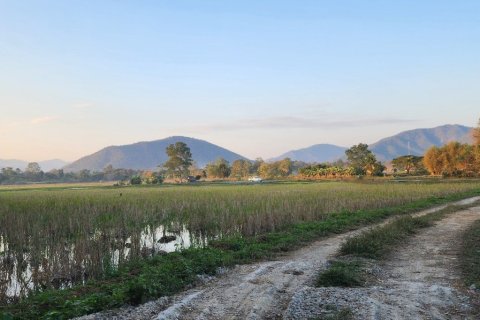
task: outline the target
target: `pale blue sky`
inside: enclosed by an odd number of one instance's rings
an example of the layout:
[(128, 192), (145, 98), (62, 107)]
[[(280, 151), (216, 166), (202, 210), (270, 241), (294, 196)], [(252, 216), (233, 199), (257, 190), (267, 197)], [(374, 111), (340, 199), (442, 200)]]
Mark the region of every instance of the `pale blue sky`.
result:
[(244, 1), (110, 1), (84, 0), (44, 1), (0, 0), (0, 158), (16, 158), (31, 160), (58, 158), (74, 160), (108, 145), (158, 139), (173, 135), (184, 135), (207, 140), (252, 158), (275, 156), (286, 151), (319, 143), (331, 143), (347, 146), (360, 142), (372, 143), (381, 138), (409, 129), (455, 123), (474, 126), (480, 114), (480, 1), (474, 1)]

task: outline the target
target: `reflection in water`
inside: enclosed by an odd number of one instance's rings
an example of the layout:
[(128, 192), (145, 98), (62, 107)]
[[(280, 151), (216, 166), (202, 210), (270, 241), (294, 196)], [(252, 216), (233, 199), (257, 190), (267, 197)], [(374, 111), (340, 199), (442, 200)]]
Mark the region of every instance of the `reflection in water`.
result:
[(139, 232), (133, 233), (113, 231), (108, 232), (97, 230), (84, 237), (42, 246), (38, 243), (29, 242), (23, 245), (21, 250), (17, 250), (0, 234), (0, 305), (5, 303), (12, 302), (27, 295), (32, 291), (50, 288), (66, 288), (76, 284), (84, 283), (90, 278), (100, 277), (105, 271), (114, 269), (124, 263), (139, 257), (146, 257), (175, 251), (194, 246), (205, 246), (208, 238), (202, 233), (194, 234), (183, 225), (176, 228), (159, 226), (155, 227), (148, 226)]

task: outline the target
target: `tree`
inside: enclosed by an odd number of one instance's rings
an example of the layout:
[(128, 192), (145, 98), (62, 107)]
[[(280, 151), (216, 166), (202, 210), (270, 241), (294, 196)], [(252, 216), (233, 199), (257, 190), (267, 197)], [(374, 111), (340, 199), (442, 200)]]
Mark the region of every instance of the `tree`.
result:
[(480, 118), (479, 120), (476, 128), (473, 129), (472, 134), (474, 141), (474, 145), (478, 147), (480, 146)]
[(206, 178), (206, 171), (201, 168), (199, 168), (197, 164), (194, 161), (190, 167), (189, 166), (189, 171), (190, 175), (195, 177), (196, 180), (200, 180), (202, 178)]
[(141, 174), (141, 181), (146, 184), (158, 184), (163, 182), (163, 180), (161, 176), (151, 171), (143, 171)]
[(404, 172), (408, 175), (412, 172), (417, 172), (417, 173), (425, 170), (423, 166), (423, 157), (419, 156), (407, 155), (403, 156), (401, 156), (394, 159), (392, 161), (393, 168)]
[(8, 179), (12, 179), (12, 180), (17, 176), (19, 175), (18, 171), (13, 169), (12, 167), (5, 167), (7, 168), (2, 168), (2, 175)]
[(480, 119), (477, 126), (477, 127), (473, 129), (472, 135), (473, 137), (474, 146), (475, 166), (476, 171), (479, 172), (480, 170)]
[(381, 175), (385, 167), (378, 161), (376, 159), (375, 155), (368, 148), (367, 144), (360, 143), (360, 144), (352, 146), (351, 148), (346, 150), (345, 153), (347, 157), (349, 165), (354, 168), (356, 175), (363, 175), (367, 174), (374, 175)]
[(215, 162), (207, 164), (206, 169), (208, 178), (209, 177), (222, 178), (226, 178), (230, 176), (231, 168), (230, 170), (229, 162), (222, 158), (218, 158)]
[(162, 166), (166, 168), (167, 174), (175, 179), (179, 179), (181, 181), (187, 178), (189, 174), (189, 167), (193, 164), (192, 155), (189, 147), (185, 143), (181, 142), (176, 142), (175, 144), (171, 144), (166, 148), (166, 152), (169, 158)]
[(232, 162), (231, 173), (230, 175), (238, 179), (244, 178), (248, 176), (250, 172), (250, 169), (251, 165), (250, 161), (243, 159), (239, 159)]
[(475, 153), (474, 146), (457, 142), (451, 142), (441, 147), (432, 147), (425, 153), (424, 160), (425, 166), (432, 175), (455, 176), (471, 177), (478, 174), (478, 168), (475, 167)]
[(130, 184), (133, 185), (140, 185), (142, 182), (142, 180), (140, 176), (133, 176), (130, 180)]
[(442, 152), (438, 147), (434, 146), (433, 146), (425, 153), (423, 162), (428, 171), (433, 175), (439, 175), (442, 173), (443, 167), (443, 163), (442, 158), (441, 156)]
[(261, 162), (257, 172), (259, 176), (265, 179), (270, 179), (274, 177), (275, 175), (274, 168), (273, 164), (272, 164), (265, 162)]
[(286, 177), (291, 174), (292, 170), (292, 162), (290, 158), (286, 158), (277, 162), (276, 163), (278, 174), (283, 177)]
[(250, 174), (257, 174), (260, 167), (264, 162), (265, 161), (261, 158), (256, 158), (253, 162), (250, 168)]
[(43, 171), (41, 169), (40, 165), (36, 162), (29, 162), (25, 170), (25, 176), (29, 179), (38, 180), (36, 179), (41, 179), (43, 175)]

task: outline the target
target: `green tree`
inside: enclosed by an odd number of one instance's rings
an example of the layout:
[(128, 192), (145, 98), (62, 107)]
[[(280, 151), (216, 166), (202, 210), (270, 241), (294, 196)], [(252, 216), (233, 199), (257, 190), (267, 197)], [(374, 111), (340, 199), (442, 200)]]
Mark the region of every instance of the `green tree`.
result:
[(41, 169), (40, 165), (36, 162), (29, 162), (24, 172), (27, 179), (38, 180), (40, 180), (41, 179), (43, 175), (43, 171)]
[(228, 161), (222, 158), (218, 158), (215, 162), (207, 164), (206, 168), (207, 174), (208, 177), (215, 178), (226, 178), (230, 176), (231, 169)]
[(367, 174), (374, 175), (381, 175), (385, 168), (376, 158), (372, 151), (368, 149), (368, 145), (362, 143), (352, 146), (351, 148), (346, 150), (345, 153), (347, 157), (349, 165), (354, 168), (356, 175), (363, 175)]
[(189, 167), (193, 164), (192, 155), (189, 147), (185, 143), (181, 142), (176, 142), (175, 144), (171, 144), (166, 148), (166, 152), (169, 158), (163, 165), (167, 170), (167, 174), (175, 179), (182, 181), (188, 177), (189, 173)]
[(423, 163), (423, 157), (421, 156), (405, 155), (406, 156), (401, 156), (394, 159), (392, 161), (393, 168), (403, 172), (407, 174), (407, 175), (413, 172), (417, 172), (416, 173), (425, 171), (424, 170)]
[(130, 180), (130, 184), (133, 185), (140, 185), (142, 182), (142, 178), (139, 176), (133, 176)]

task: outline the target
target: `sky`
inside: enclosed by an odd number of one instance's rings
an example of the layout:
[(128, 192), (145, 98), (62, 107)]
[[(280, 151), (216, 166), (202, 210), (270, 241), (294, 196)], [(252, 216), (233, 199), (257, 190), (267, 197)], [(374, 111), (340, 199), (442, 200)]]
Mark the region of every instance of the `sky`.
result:
[(287, 151), (321, 143), (330, 143), (348, 147), (359, 142), (370, 143), (405, 130), (449, 124), (476, 125), (480, 112), (480, 0), (446, 1), (442, 0), (400, 1), (244, 0), (240, 1), (84, 0), (55, 1), (0, 0), (0, 159), (18, 159), (36, 161), (57, 158), (72, 161), (110, 145), (119, 145), (180, 135), (203, 139), (251, 158), (277, 156)]

